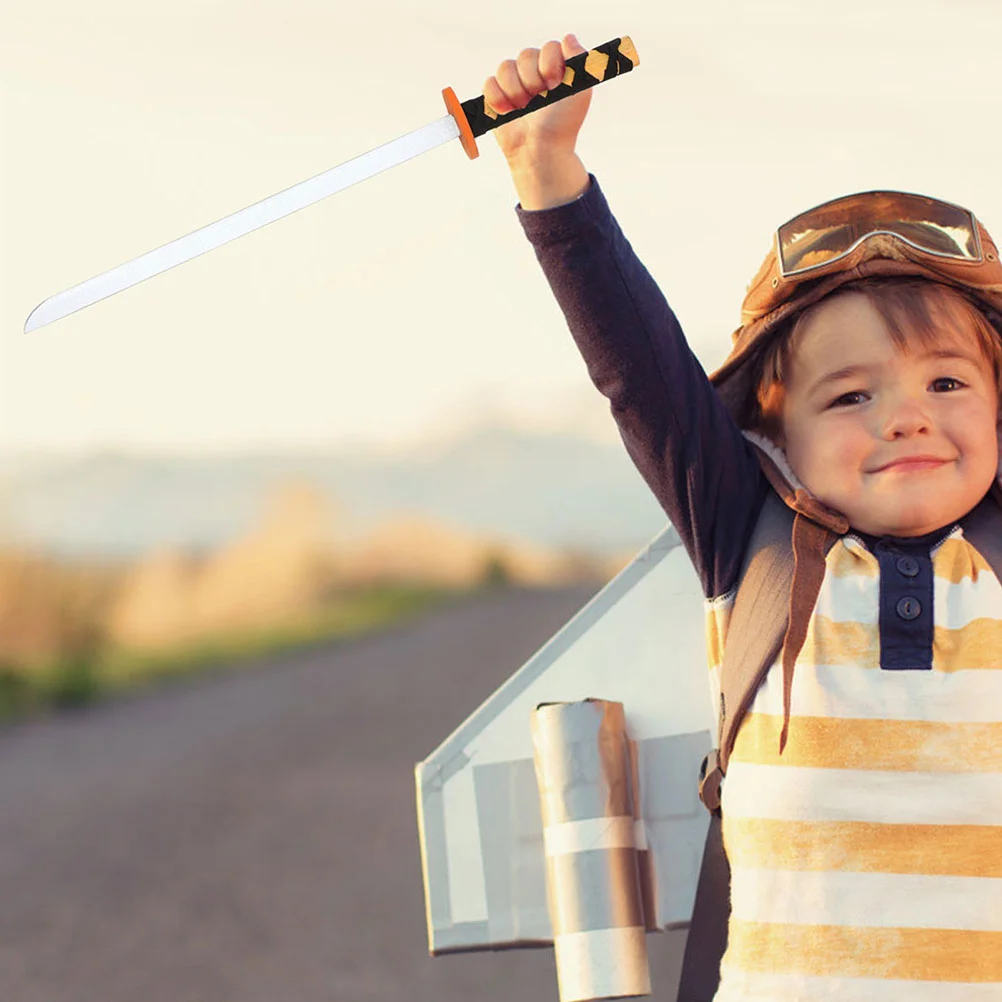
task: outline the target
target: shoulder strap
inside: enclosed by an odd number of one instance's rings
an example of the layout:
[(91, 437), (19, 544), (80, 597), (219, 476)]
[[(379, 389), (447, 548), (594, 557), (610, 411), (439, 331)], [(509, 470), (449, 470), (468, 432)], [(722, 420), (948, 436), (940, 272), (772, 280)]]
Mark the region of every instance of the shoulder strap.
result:
[(794, 512), (770, 489), (753, 532), (738, 583), (721, 673), (720, 729), (717, 748), (704, 761), (700, 784), (700, 797), (711, 812), (676, 1002), (711, 1002), (719, 984), (719, 967), (726, 947), (730, 892), (730, 867), (723, 847), (719, 803), (719, 788), (736, 727), (744, 713), (764, 672), (775, 660), (783, 642), (789, 614), (789, 599), (794, 571), (792, 536)]
[(790, 607), (790, 591), (794, 576), (795, 563), (792, 536), (795, 514), (773, 491), (769, 491), (749, 546), (728, 628), (728, 637), (738, 638), (739, 642), (726, 644), (721, 673), (720, 721), (720, 764), (725, 771), (737, 727), (744, 715), (763, 676), (779, 654), (788, 622)]
[(700, 797), (710, 811), (719, 809), (719, 787), (737, 728), (764, 673), (775, 660), (781, 648), (789, 617), (790, 593), (795, 566), (792, 539), (795, 514), (773, 491), (768, 491), (752, 535), (738, 581), (737, 592), (728, 628), (722, 666), (717, 749), (708, 756), (700, 783)]
[(723, 847), (720, 815), (714, 814), (711, 818), (703, 855), (692, 919), (686, 943), (676, 1002), (711, 1002), (718, 988), (720, 963), (726, 946), (729, 915), (730, 883), (730, 867)]

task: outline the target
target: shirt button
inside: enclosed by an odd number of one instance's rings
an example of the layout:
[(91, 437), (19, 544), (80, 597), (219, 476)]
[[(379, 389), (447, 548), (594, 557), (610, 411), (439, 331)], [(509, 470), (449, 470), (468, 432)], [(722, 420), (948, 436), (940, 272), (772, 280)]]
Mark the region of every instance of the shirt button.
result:
[(896, 611), (900, 618), (907, 620), (914, 620), (921, 614), (922, 610), (921, 604), (915, 597), (906, 597), (899, 600), (896, 606)]
[(919, 565), (916, 559), (910, 556), (900, 556), (896, 562), (896, 569), (903, 575), (911, 578), (917, 576), (919, 569)]

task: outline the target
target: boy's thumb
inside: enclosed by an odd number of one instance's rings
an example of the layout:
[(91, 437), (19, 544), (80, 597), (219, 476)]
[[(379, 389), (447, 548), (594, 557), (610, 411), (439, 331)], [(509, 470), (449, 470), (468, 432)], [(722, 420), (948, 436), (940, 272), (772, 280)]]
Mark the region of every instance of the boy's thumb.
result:
[(565, 59), (583, 52), (587, 51), (580, 43), (575, 34), (569, 33), (564, 38), (562, 44), (562, 48)]

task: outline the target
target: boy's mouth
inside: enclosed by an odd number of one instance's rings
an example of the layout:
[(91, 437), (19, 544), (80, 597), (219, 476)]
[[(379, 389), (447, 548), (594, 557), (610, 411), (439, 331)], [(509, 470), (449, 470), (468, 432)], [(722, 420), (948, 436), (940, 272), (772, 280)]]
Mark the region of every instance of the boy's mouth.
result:
[(933, 456), (919, 455), (915, 456), (900, 457), (876, 468), (873, 472), (877, 473), (884, 472), (915, 472), (937, 468), (946, 464), (948, 460)]

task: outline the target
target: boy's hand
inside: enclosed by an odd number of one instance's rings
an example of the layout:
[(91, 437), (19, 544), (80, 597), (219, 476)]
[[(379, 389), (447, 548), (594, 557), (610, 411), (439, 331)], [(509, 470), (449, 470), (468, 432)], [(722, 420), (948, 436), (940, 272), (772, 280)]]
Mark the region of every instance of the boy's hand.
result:
[[(508, 163), (523, 209), (547, 208), (572, 201), (588, 187), (588, 174), (575, 152), (576, 140), (592, 99), (590, 89), (493, 130), (494, 135)], [(554, 88), (563, 79), (565, 59), (586, 51), (573, 35), (566, 35), (561, 44), (552, 40), (539, 49), (524, 49), (515, 60), (505, 60), (485, 83), (483, 92), (486, 103), (501, 115), (523, 107), (540, 92)]]

